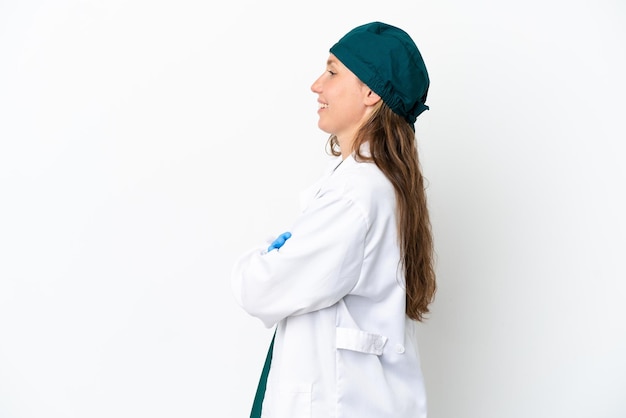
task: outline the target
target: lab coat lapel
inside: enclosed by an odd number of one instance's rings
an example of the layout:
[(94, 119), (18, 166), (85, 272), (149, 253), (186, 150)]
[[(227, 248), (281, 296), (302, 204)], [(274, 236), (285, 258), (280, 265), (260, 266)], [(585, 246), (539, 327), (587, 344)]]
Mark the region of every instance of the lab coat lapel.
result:
[(313, 201), (321, 189), (322, 186), (328, 179), (332, 174), (342, 163), (341, 157), (336, 157), (338, 158), (334, 159), (329, 163), (327, 168), (321, 178), (300, 193), (300, 208), (302, 212), (307, 208), (309, 204)]

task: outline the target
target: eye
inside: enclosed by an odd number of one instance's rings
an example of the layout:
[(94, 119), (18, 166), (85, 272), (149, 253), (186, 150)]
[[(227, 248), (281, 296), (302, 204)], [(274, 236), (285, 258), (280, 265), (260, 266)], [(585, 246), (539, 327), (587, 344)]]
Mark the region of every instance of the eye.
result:
[(336, 75), (336, 72), (335, 72), (331, 70), (327, 70), (328, 73), (332, 76), (332, 75)]

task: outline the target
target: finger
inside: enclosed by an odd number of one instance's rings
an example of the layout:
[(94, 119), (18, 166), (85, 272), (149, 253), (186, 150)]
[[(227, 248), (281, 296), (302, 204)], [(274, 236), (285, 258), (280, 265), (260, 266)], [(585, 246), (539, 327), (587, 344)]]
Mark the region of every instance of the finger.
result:
[(291, 237), (291, 233), (289, 232), (285, 232), (281, 234), (269, 245), (267, 252), (268, 250), (268, 252), (274, 249), (278, 249), (280, 248), (284, 245), (285, 241)]

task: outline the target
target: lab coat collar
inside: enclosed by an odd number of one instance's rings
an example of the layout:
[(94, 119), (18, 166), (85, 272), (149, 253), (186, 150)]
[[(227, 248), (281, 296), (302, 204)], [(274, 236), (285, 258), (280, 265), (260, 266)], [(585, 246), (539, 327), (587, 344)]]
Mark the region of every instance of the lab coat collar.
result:
[[(349, 166), (357, 163), (356, 156), (354, 152), (341, 161), (341, 157), (338, 157), (338, 161), (335, 165), (332, 171), (336, 171), (340, 166)], [(360, 147), (360, 154), (364, 157), (371, 157), (369, 142), (364, 142)]]
[(317, 195), (325, 181), (341, 166), (344, 161), (342, 160), (341, 156), (331, 159), (323, 172), (323, 175), (317, 181), (307, 188), (300, 193), (300, 208), (303, 212), (310, 203)]
[[(304, 211), (311, 201), (316, 197), (324, 182), (335, 172), (343, 169), (357, 163), (354, 152), (344, 159), (340, 156), (331, 159), (323, 176), (312, 185), (300, 193), (300, 205), (301, 211)], [(370, 156), (370, 148), (367, 142), (361, 145), (360, 150), (361, 155), (366, 156)]]

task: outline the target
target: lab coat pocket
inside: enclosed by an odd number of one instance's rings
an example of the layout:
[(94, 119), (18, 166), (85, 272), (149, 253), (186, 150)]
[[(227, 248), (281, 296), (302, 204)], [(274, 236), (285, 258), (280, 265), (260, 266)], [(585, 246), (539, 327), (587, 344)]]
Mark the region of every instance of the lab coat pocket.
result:
[(388, 338), (377, 334), (367, 332), (357, 329), (338, 327), (336, 329), (336, 343), (337, 349), (342, 349), (355, 351), (370, 354), (381, 355)]
[(376, 418), (392, 416), (388, 413), (393, 410), (393, 403), (385, 383), (385, 377), (381, 361), (381, 357), (388, 338), (379, 334), (371, 333), (357, 329), (336, 327), (337, 395), (338, 399), (337, 418)]
[(279, 399), (277, 399), (276, 408), (276, 417), (295, 418), (311, 418), (311, 384), (286, 382), (280, 386)]

